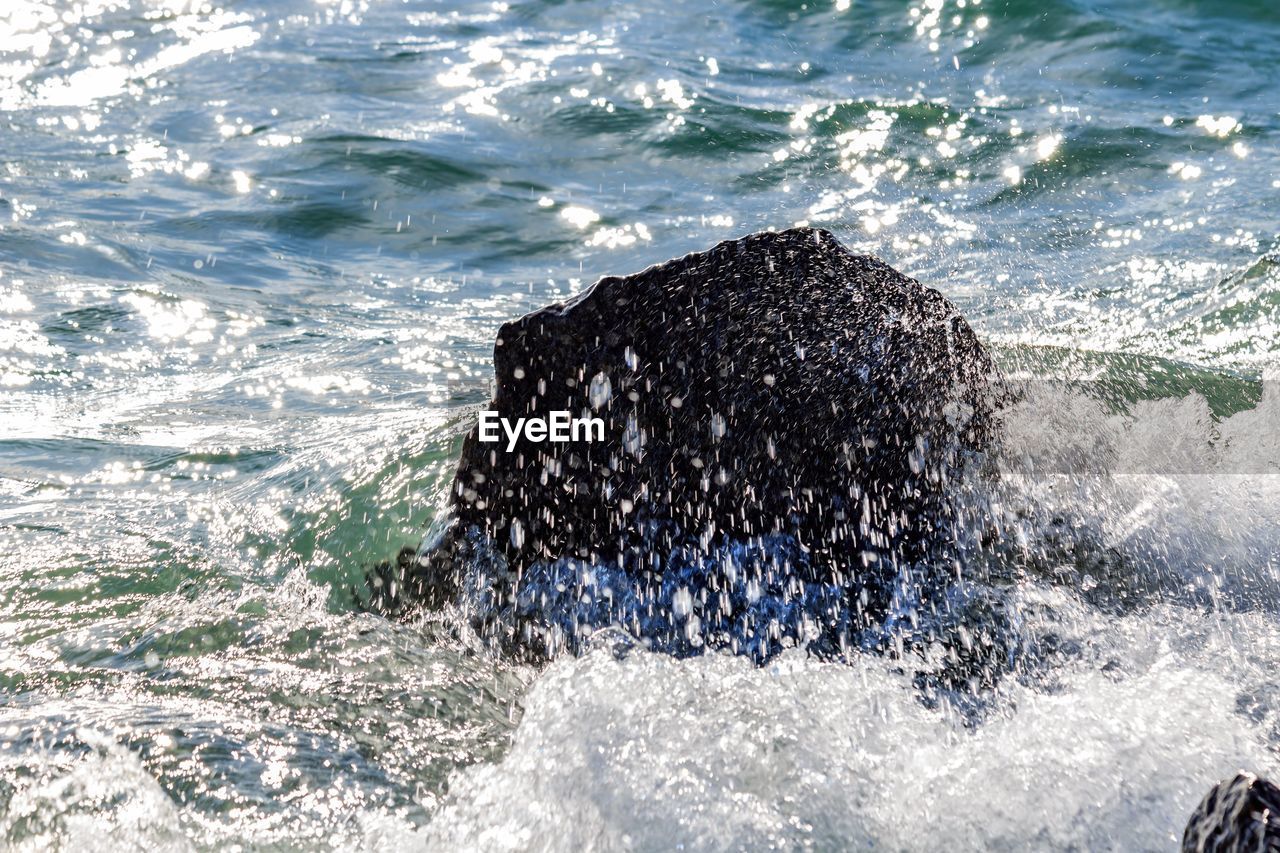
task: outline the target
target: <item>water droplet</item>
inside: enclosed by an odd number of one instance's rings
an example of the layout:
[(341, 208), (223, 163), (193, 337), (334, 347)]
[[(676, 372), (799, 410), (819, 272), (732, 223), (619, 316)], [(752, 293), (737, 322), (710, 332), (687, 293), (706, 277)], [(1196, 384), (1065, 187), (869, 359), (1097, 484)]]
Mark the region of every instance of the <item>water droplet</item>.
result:
[(601, 371), (592, 378), (589, 389), (589, 400), (592, 407), (597, 410), (608, 403), (612, 395), (612, 389), (609, 377)]

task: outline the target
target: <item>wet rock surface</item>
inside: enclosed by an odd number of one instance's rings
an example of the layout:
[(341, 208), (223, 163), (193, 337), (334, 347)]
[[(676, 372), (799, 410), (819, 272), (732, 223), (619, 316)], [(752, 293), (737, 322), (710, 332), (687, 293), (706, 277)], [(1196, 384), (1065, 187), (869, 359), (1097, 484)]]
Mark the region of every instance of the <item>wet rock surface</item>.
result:
[(451, 497), (452, 523), (425, 553), (385, 566), (374, 578), (375, 604), (388, 611), (466, 601), (485, 633), (526, 654), (541, 655), (605, 625), (617, 625), (678, 654), (721, 643), (763, 657), (780, 647), (803, 642), (838, 650), (865, 628), (916, 606), (950, 566), (941, 558), (953, 535), (947, 490), (968, 458), (985, 447), (993, 435), (992, 361), (968, 325), (944, 297), (874, 258), (850, 253), (824, 230), (800, 228), (751, 235), (623, 277), (605, 277), (573, 299), (504, 324), (495, 343), (496, 392), (490, 408), (511, 422), (559, 411), (603, 420), (604, 441), (484, 442), (475, 427), (465, 440)]
[(1182, 847), (1183, 853), (1273, 853), (1280, 850), (1280, 789), (1270, 782), (1242, 771), (1234, 777), (1215, 785), (1204, 798), (1190, 819), (1184, 833)]

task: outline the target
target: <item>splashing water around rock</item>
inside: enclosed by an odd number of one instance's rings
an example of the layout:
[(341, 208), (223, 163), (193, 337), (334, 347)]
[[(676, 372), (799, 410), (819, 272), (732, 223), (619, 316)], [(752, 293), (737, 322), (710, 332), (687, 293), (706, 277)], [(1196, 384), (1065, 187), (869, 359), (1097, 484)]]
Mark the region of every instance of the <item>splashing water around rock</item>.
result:
[(954, 542), (948, 487), (991, 438), (994, 366), (968, 326), (944, 298), (874, 259), (849, 253), (824, 231), (800, 228), (750, 236), (622, 278), (605, 278), (569, 303), (549, 307), (502, 326), (495, 345), (497, 387), (492, 408), (511, 421), (553, 410), (603, 417), (604, 442), (486, 444), (474, 429), (464, 446), (451, 502), (456, 518), (427, 556), (395, 581), (400, 601), (383, 595), (381, 606), (462, 599), (486, 636), (519, 655), (540, 657), (577, 646), (596, 629), (618, 625), (652, 646), (682, 655), (724, 646), (763, 661), (788, 645), (807, 645), (830, 656), (870, 642), (864, 632), (943, 599), (933, 595)]

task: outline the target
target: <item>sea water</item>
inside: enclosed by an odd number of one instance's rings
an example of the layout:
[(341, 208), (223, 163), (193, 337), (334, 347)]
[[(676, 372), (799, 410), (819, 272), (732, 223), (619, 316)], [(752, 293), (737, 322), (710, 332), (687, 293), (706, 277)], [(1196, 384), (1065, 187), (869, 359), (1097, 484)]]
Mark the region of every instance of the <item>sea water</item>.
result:
[[(0, 839), (6, 848), (485, 849), (1170, 849), (1207, 787), (1238, 769), (1280, 772), (1280, 396), (1270, 383), (1280, 352), (1280, 281), (1274, 211), (1280, 203), (1280, 14), (1263, 0), (1044, 0), (746, 0), (439, 3), (390, 0), (9, 0), (0, 11)], [(831, 664), (790, 649), (761, 667), (742, 657), (656, 655), (607, 632), (545, 668), (518, 667), (488, 654), (439, 617), (396, 623), (359, 609), (366, 568), (418, 543), (438, 512), (461, 438), (490, 392), (492, 340), (501, 322), (616, 275), (752, 230), (817, 225), (945, 293), (1026, 389), (1008, 413), (996, 471), (966, 488), (976, 524), (999, 534), (959, 581), (998, 597), (1017, 656), (1009, 673), (966, 692), (923, 689), (918, 673), (937, 662), (878, 652)]]

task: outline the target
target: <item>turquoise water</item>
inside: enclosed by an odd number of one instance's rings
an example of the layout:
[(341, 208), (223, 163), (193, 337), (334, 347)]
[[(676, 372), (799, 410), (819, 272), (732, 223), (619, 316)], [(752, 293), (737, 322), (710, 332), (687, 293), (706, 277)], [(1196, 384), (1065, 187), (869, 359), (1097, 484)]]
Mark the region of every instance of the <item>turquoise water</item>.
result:
[[(811, 1), (438, 3), (326, 0), (8, 0), (0, 17), (0, 847), (108, 847), (620, 849), (783, 847), (1168, 849), (1202, 792), (1240, 765), (1264, 773), (1280, 763), (1280, 513), (1280, 399), (1262, 383), (1280, 362), (1280, 283), (1274, 210), (1280, 209), (1280, 13), (1268, 2), (1046, 0)], [(734, 659), (591, 654), (534, 671), (497, 661), (436, 624), (390, 622), (359, 610), (352, 593), (367, 566), (419, 541), (435, 514), (472, 407), (488, 398), (492, 339), (499, 323), (590, 284), (748, 231), (812, 223), (945, 292), (1016, 375), (1117, 379), (1108, 405), (1048, 383), (1012, 414), (995, 510), (1024, 552), (998, 571), (1042, 669), (987, 696), (985, 721), (920, 702), (908, 674), (879, 656), (838, 667), (791, 656), (761, 670)]]

